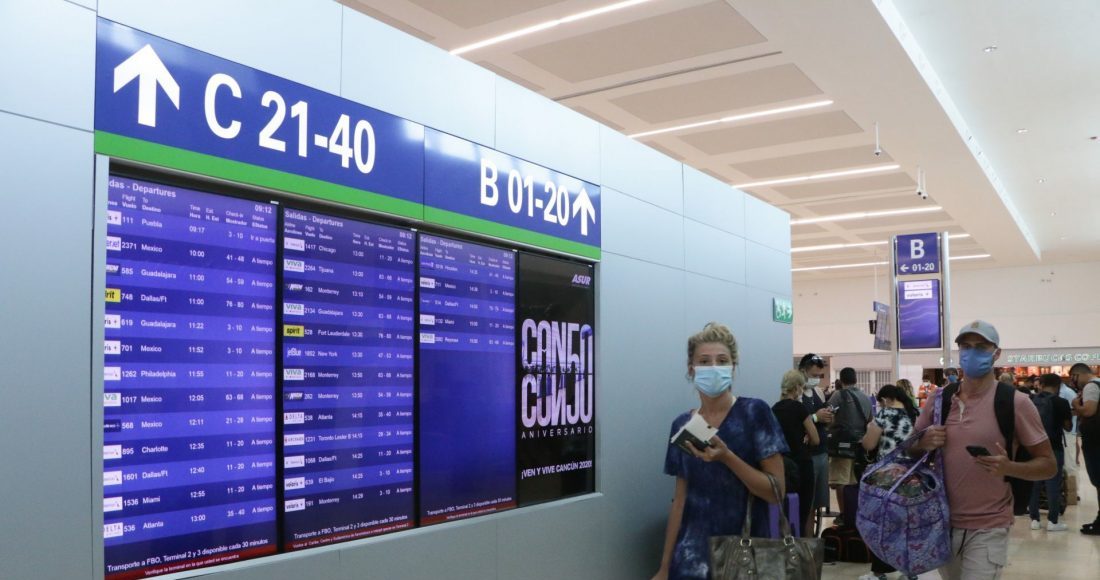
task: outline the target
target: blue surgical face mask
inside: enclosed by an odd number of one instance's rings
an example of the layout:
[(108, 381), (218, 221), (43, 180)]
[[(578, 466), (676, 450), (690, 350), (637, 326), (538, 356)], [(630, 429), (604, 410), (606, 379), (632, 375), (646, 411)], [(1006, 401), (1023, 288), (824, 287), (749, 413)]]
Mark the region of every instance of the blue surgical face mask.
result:
[(718, 396), (731, 387), (732, 381), (733, 365), (727, 365), (725, 366), (698, 366), (694, 367), (694, 373), (693, 384), (698, 391), (709, 397), (714, 398)]
[(993, 371), (994, 352), (972, 348), (960, 351), (960, 366), (964, 372), (966, 377), (975, 379), (983, 377), (989, 374)]

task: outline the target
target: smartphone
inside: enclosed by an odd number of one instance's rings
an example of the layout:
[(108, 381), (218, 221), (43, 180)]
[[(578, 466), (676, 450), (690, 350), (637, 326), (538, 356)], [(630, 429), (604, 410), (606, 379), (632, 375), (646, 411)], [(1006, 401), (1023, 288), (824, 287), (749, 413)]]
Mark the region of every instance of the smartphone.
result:
[(982, 446), (976, 446), (970, 445), (966, 447), (967, 452), (971, 454), (974, 457), (984, 457), (991, 456), (989, 450)]

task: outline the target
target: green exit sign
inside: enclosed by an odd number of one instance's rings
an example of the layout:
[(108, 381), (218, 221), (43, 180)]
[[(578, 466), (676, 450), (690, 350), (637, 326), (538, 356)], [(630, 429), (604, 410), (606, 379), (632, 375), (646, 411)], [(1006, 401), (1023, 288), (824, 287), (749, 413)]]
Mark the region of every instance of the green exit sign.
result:
[(788, 324), (793, 324), (793, 305), (790, 300), (779, 298), (773, 298), (773, 321)]

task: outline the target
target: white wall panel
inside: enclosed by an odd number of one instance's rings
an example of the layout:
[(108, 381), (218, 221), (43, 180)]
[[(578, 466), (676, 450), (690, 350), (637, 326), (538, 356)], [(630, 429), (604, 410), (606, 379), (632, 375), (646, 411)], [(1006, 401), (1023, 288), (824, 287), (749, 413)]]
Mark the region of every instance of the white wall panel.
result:
[(768, 247), (760, 245), (749, 240), (746, 244), (746, 285), (789, 296), (791, 292), (790, 254)]
[(268, 73), (276, 75), (334, 94), (340, 93), (341, 35), (341, 14), (343, 9), (337, 2), (309, 0), (160, 0), (153, 2), (146, 0), (99, 0), (99, 16)]
[(0, 110), (91, 131), (93, 122), (95, 52), (95, 13), (76, 5), (60, 0), (6, 0), (0, 4), (0, 76)]
[(790, 216), (787, 212), (769, 204), (751, 195), (744, 194), (746, 232), (745, 237), (749, 240), (774, 249), (789, 253), (790, 245)]
[(738, 190), (696, 169), (685, 165), (683, 169), (684, 173), (684, 215), (688, 218), (739, 236), (745, 237), (745, 194)]
[(600, 183), (600, 125), (593, 120), (505, 79), (496, 78), (496, 148), (508, 154), (530, 160), (559, 172), (594, 183)]
[(5, 466), (0, 472), (0, 488), (7, 499), (4, 526), (0, 526), (0, 579), (89, 578), (92, 561), (92, 513), (103, 506), (92, 502), (92, 474), (91, 421), (91, 265), (93, 161), (92, 134), (0, 112), (0, 196), (10, 217), (0, 230), (0, 296), (6, 297), (0, 311), (0, 353), (4, 352), (3, 403), (0, 407), (0, 454)]
[(684, 268), (684, 221), (681, 216), (661, 208), (610, 189), (601, 190), (603, 214), (602, 247), (604, 251), (646, 260), (673, 267)]
[(612, 188), (679, 214), (683, 214), (683, 165), (659, 152), (604, 126), (600, 126), (601, 136), (601, 175), (602, 185)]
[(709, 226), (685, 220), (684, 232), (685, 236), (685, 267), (687, 271), (742, 284), (745, 282), (746, 259), (746, 243), (743, 238)]
[(495, 147), (496, 76), (485, 69), (348, 8), (344, 8), (342, 66), (342, 96), (384, 111), (487, 146)]

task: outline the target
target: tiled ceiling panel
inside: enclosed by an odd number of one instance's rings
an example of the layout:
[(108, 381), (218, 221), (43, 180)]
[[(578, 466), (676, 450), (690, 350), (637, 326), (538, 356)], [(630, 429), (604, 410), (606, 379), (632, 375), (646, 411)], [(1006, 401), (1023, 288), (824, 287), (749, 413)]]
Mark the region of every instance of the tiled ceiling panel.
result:
[[(463, 28), (472, 28), (501, 20), (561, 2), (561, 0), (510, 0), (503, 2), (496, 0), (407, 0), (412, 3)], [(599, 0), (589, 0), (590, 6), (571, 5), (576, 12), (602, 4)]]
[(792, 224), (792, 236), (816, 233), (823, 233), (828, 232), (828, 230), (816, 224)]
[(880, 191), (915, 187), (915, 183), (904, 171), (849, 179), (836, 180), (826, 182), (774, 187), (775, 191), (791, 199), (806, 199), (814, 197), (855, 193), (870, 191)]
[(796, 243), (792, 243), (792, 247), (817, 245), (847, 243), (850, 240), (837, 236), (830, 236), (828, 237), (822, 237), (813, 239), (813, 241), (807, 241)]
[[(855, 231), (888, 228), (893, 232), (904, 231), (911, 231), (913, 224), (936, 224), (944, 222), (950, 222), (951, 218), (944, 211), (928, 214), (887, 216), (853, 221), (843, 222), (849, 231)], [(925, 231), (942, 231), (944, 227), (938, 226)]]
[[(705, 4), (564, 39), (518, 51), (516, 55), (568, 82), (579, 82), (764, 42), (765, 38), (731, 7), (722, 0)], [(439, 0), (440, 3), (452, 3), (465, 9), (465, 2)], [(486, 0), (486, 4), (497, 4)]]
[(393, 17), (380, 10), (362, 3), (357, 0), (340, 0), (342, 4), (361, 12), (372, 18), (423, 40), (430, 42), (434, 40), (433, 36), (425, 32), (402, 20)]
[(615, 98), (611, 102), (628, 112), (650, 123), (664, 123), (675, 120), (708, 115), (713, 116), (724, 112), (761, 106), (821, 94), (821, 90), (793, 64), (783, 65), (656, 89)]
[(747, 125), (734, 125), (718, 129), (683, 135), (679, 138), (708, 155), (715, 155), (807, 141), (807, 135), (817, 139), (860, 133), (861, 129), (844, 111), (835, 111)]
[(831, 215), (864, 211), (875, 211), (899, 209), (919, 206), (927, 203), (917, 197), (914, 192), (906, 195), (896, 195), (881, 197), (873, 197), (869, 196), (861, 199), (847, 199), (843, 201), (810, 204), (803, 206), (818, 215)]
[(881, 156), (875, 156), (873, 145), (862, 146), (813, 152), (796, 155), (735, 164), (731, 166), (751, 178), (760, 179), (810, 173), (869, 165), (893, 160), (888, 153), (883, 152)]

